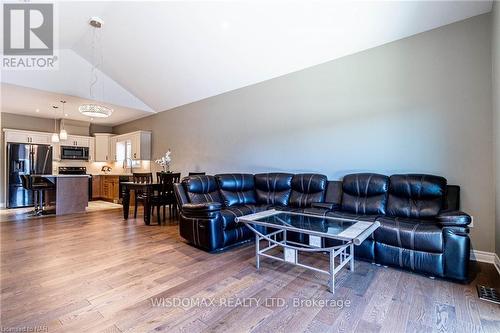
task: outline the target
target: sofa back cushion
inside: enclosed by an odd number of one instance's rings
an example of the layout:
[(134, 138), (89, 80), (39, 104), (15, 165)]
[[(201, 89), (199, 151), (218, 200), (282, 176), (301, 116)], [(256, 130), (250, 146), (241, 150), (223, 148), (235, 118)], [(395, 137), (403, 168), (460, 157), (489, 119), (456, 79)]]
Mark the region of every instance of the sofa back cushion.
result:
[(238, 174), (219, 174), (215, 176), (219, 184), (220, 192), (225, 204), (228, 207), (249, 204), (255, 204), (256, 202), (254, 180), (254, 176), (251, 174)]
[(190, 202), (191, 203), (198, 203), (213, 202), (224, 203), (219, 193), (217, 181), (215, 177), (208, 175), (196, 175), (194, 176), (185, 177), (182, 181), (184, 187)]
[(281, 206), (287, 206), (289, 201), (291, 190), (291, 183), (293, 175), (288, 173), (263, 173), (261, 174), (256, 174), (254, 178), (255, 180), (255, 187), (257, 203), (262, 204), (267, 204)]
[(417, 174), (409, 174), (405, 175), (394, 175), (390, 177), (389, 192), (387, 208), (387, 212), (388, 216), (417, 218), (424, 217), (432, 217), (437, 215), (443, 206), (447, 183), (446, 179), (438, 176)]
[(292, 177), (291, 186), (292, 190), (290, 196), (289, 205), (293, 207), (302, 208), (310, 207), (313, 202), (323, 202), (327, 183), (327, 178), (325, 175), (317, 174), (297, 174)]
[(352, 174), (344, 176), (342, 184), (342, 199), (341, 210), (358, 214), (380, 214), (384, 215), (386, 211), (387, 198), (389, 185), (389, 177), (384, 175), (369, 173), (361, 173), (359, 174)]

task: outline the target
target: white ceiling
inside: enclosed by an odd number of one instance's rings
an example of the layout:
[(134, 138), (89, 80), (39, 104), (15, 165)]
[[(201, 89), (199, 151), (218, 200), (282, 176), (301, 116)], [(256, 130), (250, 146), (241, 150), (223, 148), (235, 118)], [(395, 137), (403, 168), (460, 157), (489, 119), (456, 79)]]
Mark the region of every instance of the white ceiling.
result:
[[(59, 52), (58, 70), (30, 71), (31, 70), (15, 71), (2, 71), (2, 82), (22, 86), (27, 86), (36, 89), (57, 92), (64, 95), (70, 95), (78, 96), (85, 99), (92, 99), (90, 93), (91, 69), (92, 67), (89, 62), (70, 49), (61, 49)], [(105, 103), (113, 104), (144, 111), (153, 112), (153, 110), (107, 75), (101, 71), (97, 71), (98, 80), (94, 88), (94, 97)]]
[[(1, 100), (2, 112), (47, 118), (61, 118), (85, 121), (90, 121), (89, 117), (80, 114), (78, 110), (79, 105), (90, 102), (92, 100), (52, 92), (3, 83), (1, 85)], [(111, 126), (133, 120), (139, 118), (138, 110), (107, 103), (114, 111), (111, 117), (107, 118), (94, 118), (91, 122), (97, 124)], [(67, 117), (62, 111), (61, 99), (67, 101), (64, 107)], [(53, 105), (60, 106), (55, 114)]]
[[(60, 48), (73, 50), (77, 54), (71, 62), (82, 58), (90, 61), (91, 29), (86, 22), (92, 16), (100, 16), (105, 22), (102, 30), (104, 65), (102, 69), (107, 77), (104, 101), (136, 110), (133, 118), (165, 110), (289, 73), (425, 31), (490, 11), (493, 1), (418, 1), (359, 2), (345, 1), (303, 1), (290, 2), (278, 1), (132, 2), (65, 2), (58, 5), (60, 25), (59, 30)], [(3, 82), (70, 95), (88, 98), (88, 85), (74, 83), (76, 77), (88, 77), (88, 73), (64, 75), (68, 69), (62, 72), (60, 80), (47, 79), (42, 72), (31, 72), (28, 76), (13, 71)], [(123, 122), (126, 117), (120, 118), (116, 111), (108, 121), (115, 124)]]

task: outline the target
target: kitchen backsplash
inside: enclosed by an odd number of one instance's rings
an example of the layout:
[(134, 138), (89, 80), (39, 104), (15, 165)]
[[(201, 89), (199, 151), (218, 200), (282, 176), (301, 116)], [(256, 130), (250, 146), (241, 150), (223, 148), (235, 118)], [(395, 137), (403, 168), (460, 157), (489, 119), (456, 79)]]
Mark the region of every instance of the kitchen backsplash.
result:
[[(130, 174), (130, 167), (124, 168), (122, 162), (105, 163), (107, 162), (95, 162), (73, 161), (69, 160), (67, 161), (53, 161), (53, 173), (57, 175), (59, 166), (83, 166), (87, 168), (87, 173), (95, 175), (110, 174), (115, 175)], [(151, 172), (151, 165), (150, 161), (140, 161), (140, 166), (134, 166), (134, 172)], [(107, 173), (102, 172), (101, 170), (103, 166), (109, 166), (111, 169), (111, 171)]]

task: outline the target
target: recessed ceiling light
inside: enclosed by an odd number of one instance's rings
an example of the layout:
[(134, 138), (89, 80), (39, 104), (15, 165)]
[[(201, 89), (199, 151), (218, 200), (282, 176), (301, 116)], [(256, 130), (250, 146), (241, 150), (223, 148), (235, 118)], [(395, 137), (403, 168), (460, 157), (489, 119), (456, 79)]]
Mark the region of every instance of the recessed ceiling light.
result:
[(220, 24), (221, 28), (226, 29), (228, 29), (230, 27), (230, 23), (227, 21), (222, 21)]
[(95, 118), (90, 118), (91, 121), (95, 120), (93, 119)]
[(40, 110), (38, 108), (35, 110), (38, 114)]
[(65, 117), (68, 117), (68, 115), (69, 114), (65, 113)]

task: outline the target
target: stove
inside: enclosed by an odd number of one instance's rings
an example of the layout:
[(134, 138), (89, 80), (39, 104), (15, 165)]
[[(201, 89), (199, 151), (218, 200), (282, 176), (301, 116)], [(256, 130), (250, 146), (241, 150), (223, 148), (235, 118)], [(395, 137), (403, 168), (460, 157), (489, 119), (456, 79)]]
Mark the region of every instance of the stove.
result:
[[(59, 167), (58, 170), (59, 174), (70, 175), (83, 175), (87, 174), (86, 169), (86, 167)], [(91, 201), (92, 199), (92, 177), (93, 176), (89, 175), (88, 192), (88, 200)]]
[(86, 174), (86, 167), (60, 167), (58, 168), (59, 174), (74, 175), (82, 175)]

